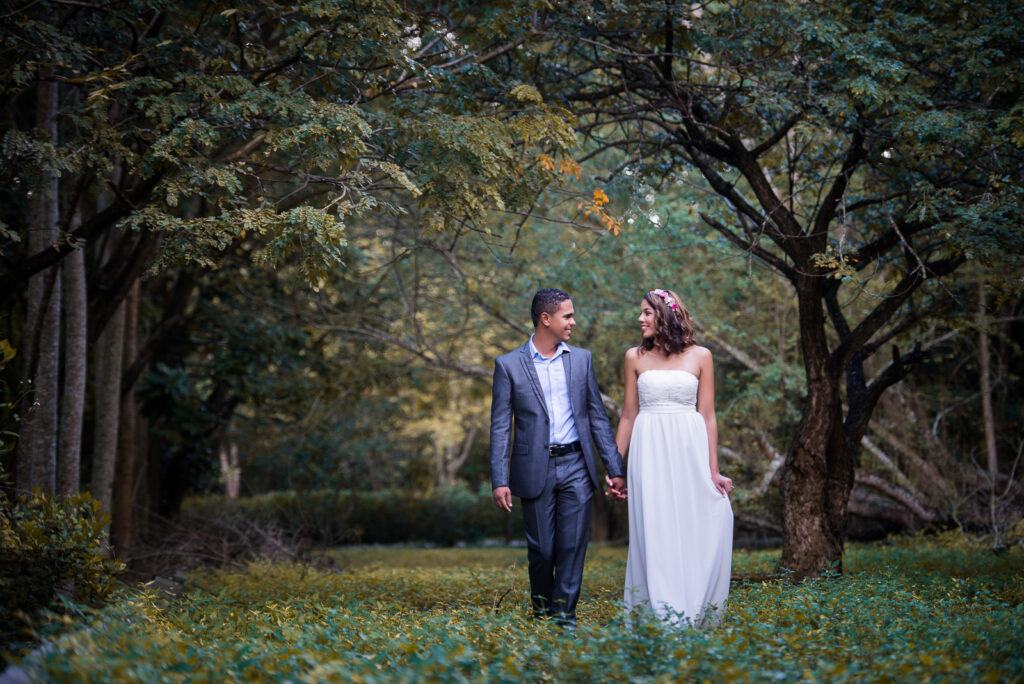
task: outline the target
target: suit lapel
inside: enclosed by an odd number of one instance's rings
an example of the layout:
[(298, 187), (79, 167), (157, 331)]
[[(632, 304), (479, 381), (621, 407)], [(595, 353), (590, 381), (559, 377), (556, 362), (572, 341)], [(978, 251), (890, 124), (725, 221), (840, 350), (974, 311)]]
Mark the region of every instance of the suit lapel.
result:
[(541, 387), (538, 374), (531, 355), (529, 340), (522, 348), (521, 346), (521, 360), (524, 371), (530, 383), (534, 390), (538, 400), (545, 412), (550, 416), (550, 412), (546, 404)]
[(577, 389), (573, 383), (573, 369), (572, 371), (574, 353), (570, 352), (563, 352), (562, 357), (567, 389), (570, 402), (570, 406), (574, 416), (578, 416), (577, 408), (576, 393)]

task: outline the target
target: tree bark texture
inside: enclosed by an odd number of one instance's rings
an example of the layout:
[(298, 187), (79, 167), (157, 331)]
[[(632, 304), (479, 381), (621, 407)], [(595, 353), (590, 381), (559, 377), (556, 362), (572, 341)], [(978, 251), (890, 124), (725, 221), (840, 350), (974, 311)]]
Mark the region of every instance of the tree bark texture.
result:
[(844, 445), (842, 409), (838, 374), (831, 367), (820, 291), (820, 280), (812, 276), (800, 276), (797, 283), (802, 353), (806, 376), (808, 394), (797, 434), (791, 446), (782, 474), (783, 512), (783, 550), (779, 565), (799, 577), (818, 575), (830, 567), (841, 570), (846, 508), (853, 482), (853, 468)]
[(93, 446), (91, 488), (92, 494), (106, 510), (111, 511), (113, 481), (115, 472), (120, 416), (121, 394), (120, 390), (125, 317), (123, 304), (113, 315), (100, 335), (94, 362), (94, 442)]
[[(123, 556), (131, 546), (133, 541), (133, 512), (132, 507), (135, 479), (136, 463), (138, 459), (136, 428), (137, 409), (135, 403), (133, 384), (126, 392), (118, 392), (121, 402), (112, 497), (112, 520), (111, 539), (115, 548)], [(132, 365), (138, 349), (137, 331), (140, 282), (136, 279), (123, 303), (124, 312), (122, 362), (117, 375), (117, 390), (121, 387), (122, 370)]]
[(57, 467), (57, 492), (61, 494), (75, 494), (79, 490), (83, 420), (85, 399), (87, 364), (87, 305), (85, 256), (83, 250), (76, 250), (64, 259), (62, 276), (64, 339), (64, 373), (60, 422), (60, 440)]
[[(16, 489), (27, 492), (37, 487), (51, 494), (56, 487), (56, 459), (58, 428), (60, 341), (60, 267), (55, 265), (32, 276), (29, 282), (25, 334), (22, 345), (26, 364), (23, 376), (28, 382), (16, 463)], [(41, 174), (41, 183), (34, 191), (31, 203), (31, 220), (28, 249), (33, 254), (43, 251), (58, 242), (59, 204), (59, 186), (56, 173), (44, 170)], [(53, 141), (57, 141), (57, 122), (58, 86), (47, 69), (37, 85), (37, 126), (47, 133)]]

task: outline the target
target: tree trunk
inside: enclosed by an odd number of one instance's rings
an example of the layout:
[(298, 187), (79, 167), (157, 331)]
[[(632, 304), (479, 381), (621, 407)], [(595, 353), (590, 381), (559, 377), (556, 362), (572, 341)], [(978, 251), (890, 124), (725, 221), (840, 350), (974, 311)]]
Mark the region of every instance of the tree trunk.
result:
[[(37, 487), (51, 494), (56, 488), (56, 453), (57, 449), (60, 347), (60, 267), (55, 265), (32, 276), (28, 285), (28, 303), (24, 338), (21, 346), (25, 351), (25, 371), (23, 375), (28, 384), (24, 406), (16, 464), (16, 489), (27, 492)], [(40, 186), (34, 190), (31, 205), (31, 228), (28, 241), (28, 253), (35, 254), (57, 242), (59, 218), (59, 186), (56, 172), (42, 171)], [(52, 142), (57, 143), (57, 121), (58, 87), (50, 69), (42, 70), (37, 87), (37, 126), (49, 135)]]
[(237, 443), (231, 441), (227, 447), (222, 446), (219, 455), (221, 470), (224, 481), (226, 495), (231, 499), (237, 499), (240, 491), (240, 479), (239, 456)]
[(469, 456), (480, 426), (473, 426), (468, 431), (458, 452), (455, 446), (443, 447), (435, 447), (435, 484), (439, 487), (449, 487), (455, 483), (458, 472), (465, 463)]
[(122, 356), (124, 335), (125, 309), (123, 303), (111, 318), (99, 337), (94, 365), (94, 384), (95, 406), (91, 488), (93, 496), (110, 512), (112, 502), (112, 486), (115, 470), (120, 417)]
[[(61, 407), (60, 440), (57, 473), (57, 492), (61, 494), (75, 494), (79, 490), (83, 419), (85, 399), (87, 360), (87, 307), (86, 280), (84, 251), (80, 249), (69, 254), (64, 260), (62, 278), (64, 326), (64, 383)], [(78, 221), (77, 217), (72, 220), (71, 227), (73, 231)]]
[(799, 577), (816, 576), (830, 567), (841, 570), (845, 510), (848, 493), (843, 491), (843, 480), (839, 473), (846, 456), (842, 436), (842, 414), (835, 379), (822, 378), (808, 387), (808, 397), (799, 429), (784, 467), (782, 480), (783, 500), (783, 548), (780, 566), (795, 573)]
[[(121, 402), (115, 470), (112, 497), (112, 543), (121, 555), (125, 555), (133, 540), (133, 516), (132, 505), (137, 457), (137, 446), (136, 423), (137, 411), (134, 399), (134, 384), (126, 392), (119, 392)], [(121, 369), (131, 366), (137, 352), (138, 342), (137, 337), (139, 292), (139, 281), (135, 281), (124, 301), (124, 337)], [(121, 388), (121, 377), (123, 373), (118, 372), (118, 389)]]
[(802, 348), (808, 393), (801, 422), (784, 466), (782, 476), (783, 510), (783, 549), (779, 565), (799, 578), (818, 575), (830, 568), (841, 570), (846, 505), (854, 474), (844, 444), (842, 408), (840, 399), (839, 374), (830, 363), (819, 283), (814, 277), (800, 275), (797, 284)]
[(980, 389), (982, 404), (982, 413), (989, 480), (989, 508), (990, 520), (996, 539), (996, 546), (1000, 544), (996, 506), (997, 502), (998, 458), (992, 402), (992, 394), (990, 377), (991, 369), (989, 338), (987, 331), (987, 300), (984, 281), (978, 283), (978, 329)]
[[(152, 470), (148, 426), (148, 422), (137, 408), (135, 415), (136, 453), (132, 499), (132, 508), (134, 512), (133, 523), (133, 539), (138, 540), (148, 539), (152, 517), (158, 493), (154, 488), (151, 476)], [(159, 474), (159, 467), (155, 470)]]

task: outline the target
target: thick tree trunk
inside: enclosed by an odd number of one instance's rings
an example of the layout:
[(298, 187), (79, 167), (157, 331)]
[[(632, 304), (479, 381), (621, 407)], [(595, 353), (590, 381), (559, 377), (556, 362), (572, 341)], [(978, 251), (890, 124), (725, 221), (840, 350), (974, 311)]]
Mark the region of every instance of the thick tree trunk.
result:
[[(63, 494), (77, 493), (79, 488), (83, 421), (85, 398), (87, 361), (87, 304), (84, 250), (76, 250), (64, 259), (62, 276), (64, 331), (64, 374), (60, 423), (60, 441), (57, 468), (57, 492)], [(73, 219), (71, 226), (73, 231), (77, 219)]]
[[(111, 533), (112, 543), (122, 556), (133, 543), (133, 513), (132, 506), (136, 466), (138, 458), (136, 427), (137, 410), (134, 399), (134, 384), (128, 390), (120, 393), (121, 403), (116, 462), (112, 496), (112, 512), (113, 516)], [(139, 281), (135, 281), (123, 303), (124, 311), (124, 336), (121, 369), (131, 366), (137, 353), (138, 343), (137, 337), (139, 292)], [(120, 389), (123, 373), (118, 373), (118, 385)]]
[(799, 577), (817, 576), (827, 569), (841, 570), (846, 505), (853, 478), (852, 468), (844, 443), (839, 374), (831, 365), (826, 336), (819, 281), (812, 276), (800, 276), (797, 283), (802, 349), (808, 393), (800, 425), (784, 466), (782, 476), (783, 510), (783, 549), (779, 565)]
[[(27, 492), (37, 487), (51, 494), (56, 488), (56, 459), (58, 428), (60, 341), (60, 267), (55, 265), (34, 275), (29, 281), (25, 335), (22, 345), (26, 365), (23, 375), (27, 384), (16, 464), (16, 489)], [(34, 192), (31, 205), (31, 227), (28, 242), (28, 253), (35, 254), (57, 242), (59, 218), (59, 186), (57, 176), (53, 171), (43, 171), (40, 185)], [(37, 126), (57, 142), (57, 122), (58, 86), (49, 70), (44, 70), (37, 86)]]
[(782, 482), (783, 500), (783, 550), (779, 565), (801, 577), (818, 575), (830, 567), (841, 571), (841, 565), (846, 503), (849, 496), (849, 487), (845, 485), (842, 474), (846, 457), (842, 435), (842, 415), (837, 382), (834, 378), (823, 377), (808, 385), (808, 396), (800, 426), (783, 470)]

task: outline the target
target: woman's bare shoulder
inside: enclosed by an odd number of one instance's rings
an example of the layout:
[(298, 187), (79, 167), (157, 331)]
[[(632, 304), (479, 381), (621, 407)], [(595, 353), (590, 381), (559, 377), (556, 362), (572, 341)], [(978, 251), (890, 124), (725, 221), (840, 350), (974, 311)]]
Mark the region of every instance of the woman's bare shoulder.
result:
[(692, 353), (698, 356), (698, 358), (704, 359), (708, 359), (712, 357), (712, 352), (706, 347), (694, 345), (691, 352)]

